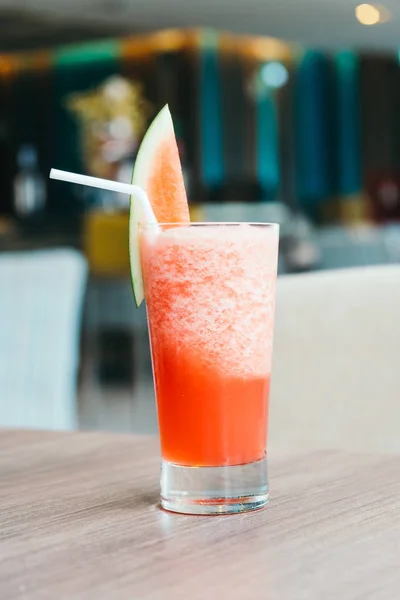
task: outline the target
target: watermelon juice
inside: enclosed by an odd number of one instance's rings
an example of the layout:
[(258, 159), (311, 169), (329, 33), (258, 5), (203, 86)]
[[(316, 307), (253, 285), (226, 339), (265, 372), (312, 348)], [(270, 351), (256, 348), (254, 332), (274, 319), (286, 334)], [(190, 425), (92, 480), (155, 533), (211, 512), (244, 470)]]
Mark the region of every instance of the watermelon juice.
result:
[(265, 459), (266, 444), (278, 249), (278, 225), (224, 224), (205, 224), (144, 226), (141, 233), (141, 258), (150, 334), (161, 445), (162, 459), (172, 464), (193, 467), (207, 467), (241, 465)]

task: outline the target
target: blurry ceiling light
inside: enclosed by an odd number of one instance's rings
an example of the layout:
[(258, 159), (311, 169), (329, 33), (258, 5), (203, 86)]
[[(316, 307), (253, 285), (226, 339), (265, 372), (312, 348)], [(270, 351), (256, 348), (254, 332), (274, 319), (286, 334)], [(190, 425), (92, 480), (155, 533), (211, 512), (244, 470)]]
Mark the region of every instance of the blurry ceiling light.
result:
[(287, 83), (289, 76), (287, 68), (281, 63), (276, 61), (272, 61), (264, 64), (260, 69), (260, 76), (263, 83), (266, 87), (272, 88), (276, 89), (282, 87)]
[(388, 11), (383, 7), (377, 5), (365, 4), (361, 4), (356, 7), (355, 12), (356, 17), (359, 22), (364, 25), (369, 26), (373, 25), (389, 20), (390, 15)]
[(122, 77), (117, 75), (109, 78), (106, 82), (104, 88), (104, 93), (108, 100), (116, 102), (128, 97), (130, 90), (129, 83)]

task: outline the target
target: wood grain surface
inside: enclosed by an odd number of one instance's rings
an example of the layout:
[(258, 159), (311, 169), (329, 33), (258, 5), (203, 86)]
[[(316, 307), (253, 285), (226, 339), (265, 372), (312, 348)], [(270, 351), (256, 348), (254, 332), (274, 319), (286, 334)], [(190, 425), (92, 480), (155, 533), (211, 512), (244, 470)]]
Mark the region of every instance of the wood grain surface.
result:
[(250, 514), (210, 517), (185, 516), (164, 512), (157, 507), (159, 468), (158, 441), (152, 438), (92, 433), (59, 433), (0, 431), (0, 599), (137, 600), (199, 599), (338, 600), (395, 600), (400, 597), (400, 456), (362, 456), (325, 452), (270, 460), (271, 502), (265, 510)]

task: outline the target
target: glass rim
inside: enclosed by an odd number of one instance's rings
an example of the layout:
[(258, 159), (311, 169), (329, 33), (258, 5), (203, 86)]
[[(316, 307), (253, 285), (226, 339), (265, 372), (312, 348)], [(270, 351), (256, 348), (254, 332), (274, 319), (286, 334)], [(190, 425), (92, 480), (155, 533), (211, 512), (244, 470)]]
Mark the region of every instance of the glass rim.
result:
[(184, 223), (186, 222), (164, 222), (142, 223), (139, 224), (139, 228), (144, 229), (150, 228), (154, 228), (166, 226), (171, 227), (175, 227), (218, 226), (237, 226), (244, 225), (262, 227), (268, 227), (276, 229), (279, 229), (280, 227), (279, 223), (269, 222), (257, 222), (235, 221), (231, 222), (227, 221), (215, 221), (217, 222), (210, 221), (206, 222), (202, 221)]

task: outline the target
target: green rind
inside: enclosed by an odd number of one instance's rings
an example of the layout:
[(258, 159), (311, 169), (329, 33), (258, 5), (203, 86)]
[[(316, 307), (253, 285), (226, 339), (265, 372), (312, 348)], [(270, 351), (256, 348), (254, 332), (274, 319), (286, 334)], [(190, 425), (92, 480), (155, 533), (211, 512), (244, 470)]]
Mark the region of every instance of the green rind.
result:
[[(150, 172), (152, 150), (157, 147), (157, 142), (161, 141), (169, 133), (174, 131), (172, 119), (167, 105), (166, 104), (156, 116), (149, 127), (140, 145), (134, 166), (131, 183), (140, 187), (146, 191), (146, 182)], [(129, 244), (130, 272), (132, 288), (135, 302), (137, 308), (140, 306), (144, 298), (143, 280), (137, 286), (132, 268), (133, 260), (133, 245), (136, 247), (137, 256), (141, 253), (137, 238), (133, 244), (132, 234), (133, 227), (137, 227), (137, 223), (134, 225), (135, 213), (135, 199), (132, 195), (130, 200), (129, 223)], [(141, 293), (138, 294), (137, 287), (141, 287)], [(136, 276), (142, 278), (141, 272)]]
[(143, 300), (143, 298), (139, 300), (137, 292), (135, 286), (135, 282), (133, 274), (132, 263), (132, 241), (131, 230), (132, 220), (134, 217), (133, 213), (134, 209), (133, 205), (135, 200), (133, 196), (130, 197), (129, 221), (129, 228), (128, 239), (129, 249), (130, 271), (130, 276), (133, 294), (135, 303), (137, 308), (139, 308)]

